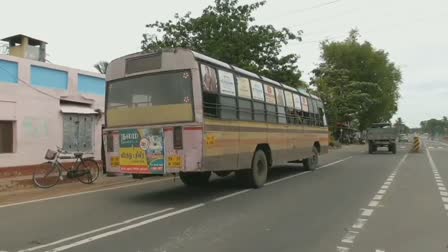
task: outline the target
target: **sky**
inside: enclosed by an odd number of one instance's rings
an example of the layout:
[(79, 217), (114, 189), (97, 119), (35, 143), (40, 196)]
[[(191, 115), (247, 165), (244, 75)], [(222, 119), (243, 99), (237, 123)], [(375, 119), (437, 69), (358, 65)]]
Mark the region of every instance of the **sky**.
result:
[[(303, 80), (309, 82), (310, 72), (320, 61), (320, 49), (319, 42), (325, 39), (334, 40), (343, 40), (351, 28), (358, 28), (362, 39), (371, 42), (375, 48), (387, 51), (392, 61), (402, 70), (403, 80), (400, 89), (399, 109), (394, 118), (401, 117), (408, 126), (417, 127), (420, 121), (432, 118), (440, 118), (448, 113), (448, 34), (446, 26), (448, 22), (448, 0), (427, 0), (423, 1), (395, 0), (267, 0), (267, 4), (255, 12), (256, 24), (271, 24), (278, 28), (285, 27), (303, 31), (303, 42), (292, 42), (284, 47), (284, 53), (296, 53), (301, 56), (298, 65), (303, 73)], [(99, 0), (68, 0), (64, 1), (52, 0), (23, 0), (21, 1), (6, 1), (2, 6), (0, 38), (21, 33), (48, 42), (47, 48), (48, 58), (52, 63), (86, 70), (95, 71), (92, 65), (101, 60), (108, 61), (127, 54), (139, 51), (143, 33), (147, 32), (145, 25), (157, 20), (164, 21), (171, 19), (176, 12), (182, 14), (191, 11), (193, 16), (199, 15), (206, 6), (213, 3), (213, 0), (157, 0), (135, 0), (121, 1)], [(251, 3), (256, 0), (240, 0), (241, 3)]]

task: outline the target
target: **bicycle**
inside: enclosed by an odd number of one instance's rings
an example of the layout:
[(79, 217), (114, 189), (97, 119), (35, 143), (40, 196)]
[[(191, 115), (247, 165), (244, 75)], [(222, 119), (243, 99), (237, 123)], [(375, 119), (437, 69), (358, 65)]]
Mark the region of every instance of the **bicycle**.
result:
[[(59, 147), (57, 147), (57, 151), (55, 151), (48, 149), (45, 156), (45, 159), (50, 160), (35, 168), (33, 174), (33, 181), (36, 186), (42, 188), (49, 188), (55, 185), (65, 177), (63, 175), (70, 179), (77, 178), (81, 182), (85, 184), (92, 184), (99, 176), (100, 171), (98, 163), (91, 157), (84, 158), (82, 153), (70, 153)], [(58, 161), (62, 159), (75, 159), (75, 161), (70, 168), (67, 168)], [(62, 174), (65, 169), (66, 174)]]

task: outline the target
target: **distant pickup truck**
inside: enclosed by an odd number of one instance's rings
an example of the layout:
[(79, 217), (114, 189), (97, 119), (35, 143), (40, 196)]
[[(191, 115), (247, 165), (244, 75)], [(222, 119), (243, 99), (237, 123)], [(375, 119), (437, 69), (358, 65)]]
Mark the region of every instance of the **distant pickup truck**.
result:
[(388, 147), (388, 150), (394, 154), (396, 154), (397, 148), (397, 140), (399, 135), (398, 133), (398, 129), (393, 127), (390, 123), (376, 123), (371, 126), (372, 127), (367, 129), (367, 139), (368, 143), (369, 155), (377, 151), (378, 147)]

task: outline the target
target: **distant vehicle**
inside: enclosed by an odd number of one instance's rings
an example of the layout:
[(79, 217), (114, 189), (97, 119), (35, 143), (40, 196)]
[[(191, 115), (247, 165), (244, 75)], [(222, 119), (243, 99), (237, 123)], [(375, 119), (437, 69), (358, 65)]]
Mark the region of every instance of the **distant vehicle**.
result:
[(152, 175), (178, 174), (185, 185), (193, 186), (206, 184), (212, 172), (219, 176), (226, 176), (234, 172), (238, 179), (252, 187), (261, 187), (266, 181), (268, 171), (271, 167), (288, 162), (301, 162), (307, 170), (313, 170), (317, 168), (319, 155), (328, 152), (328, 129), (322, 100), (302, 89), (298, 90), (261, 76), (198, 53), (184, 49), (165, 49), (154, 53), (137, 53), (113, 60), (107, 69), (106, 110), (106, 127), (104, 131), (107, 171), (131, 174), (136, 178)]
[(397, 149), (398, 129), (392, 127), (391, 123), (374, 123), (367, 131), (367, 136), (369, 155), (377, 151), (379, 147), (387, 147), (389, 151), (395, 154)]
[(399, 142), (409, 142), (409, 138), (407, 134), (400, 134), (399, 138)]

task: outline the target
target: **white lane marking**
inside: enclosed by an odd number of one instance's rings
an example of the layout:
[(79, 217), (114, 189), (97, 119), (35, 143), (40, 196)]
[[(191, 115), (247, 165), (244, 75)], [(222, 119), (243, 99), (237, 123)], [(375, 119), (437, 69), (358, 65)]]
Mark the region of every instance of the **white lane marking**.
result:
[(349, 233), (348, 231), (342, 240), (343, 243), (353, 243), (358, 233), (359, 232), (353, 231), (349, 231)]
[(68, 237), (49, 243), (17, 251), (20, 252), (27, 252), (32, 251), (46, 247), (55, 245), (64, 242), (78, 238), (84, 236), (94, 233), (98, 232), (118, 226), (128, 224), (132, 222), (140, 219), (145, 218), (159, 214), (169, 211), (174, 210), (174, 208), (169, 208), (165, 209), (154, 212), (126, 220), (106, 226), (89, 231), (72, 236)]
[(368, 220), (366, 219), (358, 218), (354, 224), (353, 223), (352, 228), (357, 229), (362, 229), (365, 224), (366, 224)]
[(384, 194), (388, 191), (382, 189), (378, 191), (377, 194)]
[(435, 147), (431, 146), (428, 146), (429, 149), (433, 149)]
[(370, 202), (368, 206), (371, 207), (377, 207), (379, 203), (379, 201), (375, 201), (374, 200), (370, 201)]
[(371, 216), (374, 210), (372, 209), (361, 209), (362, 211), (361, 216)]
[(350, 156), (348, 157), (334, 162), (324, 165), (323, 165), (317, 168), (317, 170), (321, 169), (334, 165), (338, 163), (343, 162), (352, 158), (352, 156)]
[(78, 246), (94, 241), (100, 239), (126, 231), (151, 223), (176, 215), (181, 214), (185, 212), (191, 211), (206, 205), (202, 203), (189, 207), (185, 208), (172, 212), (139, 222), (137, 223), (122, 227), (118, 229), (110, 231), (100, 234), (69, 244), (59, 247), (53, 249), (46, 252), (53, 252), (62, 251)]
[(391, 185), (391, 182), (389, 181), (387, 181), (383, 184), (386, 185)]
[(384, 250), (376, 249), (375, 252), (386, 252)]
[[(361, 230), (365, 226), (368, 221), (368, 217), (372, 215), (375, 209), (364, 208), (360, 208), (361, 212), (360, 214), (361, 218), (358, 218), (354, 224), (352, 225), (352, 229)], [(373, 200), (369, 202), (369, 207), (375, 207), (379, 205), (381, 199), (384, 199), (382, 194), (386, 194), (386, 190), (382, 189), (373, 197)], [(349, 231), (343, 236), (341, 243), (353, 243), (356, 236), (359, 232)], [(399, 162), (393, 172), (394, 175), (387, 179), (394, 179), (396, 174), (404, 163), (408, 155), (407, 152)], [(337, 251), (348, 251), (349, 248), (342, 246), (337, 246)], [(387, 187), (388, 186), (392, 183), (388, 183)]]
[(440, 179), (436, 179), (436, 182), (438, 183), (442, 183), (444, 182)]
[(349, 248), (345, 247), (343, 247), (337, 246), (337, 252), (348, 252), (349, 250)]
[(304, 172), (300, 172), (302, 173), (292, 175), (279, 179), (266, 183), (265, 182), (265, 186), (267, 186), (286, 180), (296, 177), (304, 175), (308, 173), (310, 173), (310, 171), (306, 171)]
[[(442, 202), (446, 203), (447, 201), (448, 203), (448, 198), (444, 196), (448, 196), (448, 192), (446, 192), (446, 188), (443, 183), (438, 182), (437, 185), (441, 196)], [(435, 174), (436, 172), (438, 173), (438, 169), (428, 149), (426, 149), (426, 152), (429, 163)], [(448, 211), (448, 204), (444, 204), (444, 208)], [(438, 174), (437, 175), (435, 175), (436, 180), (439, 179), (441, 180)]]
[[(289, 176), (276, 180), (266, 183), (264, 184), (267, 186), (280, 182), (286, 180), (299, 176), (304, 175), (308, 173), (310, 173), (310, 171), (307, 171), (296, 174)], [(324, 168), (329, 167), (347, 160), (352, 158), (352, 156), (349, 156), (349, 157), (326, 164), (321, 166), (316, 169), (317, 170)]]
[[(10, 207), (20, 205), (34, 203), (51, 200), (82, 195), (87, 194), (99, 192), (119, 189), (136, 186), (144, 185), (153, 183), (162, 182), (168, 180), (172, 180), (172, 178), (163, 178), (165, 179), (153, 180), (151, 181), (134, 184), (125, 185), (108, 188), (106, 188), (94, 190), (82, 192), (63, 195), (33, 200), (21, 202), (2, 205), (0, 205), (0, 208)], [(330, 163), (322, 166), (316, 169), (320, 169), (331, 166), (338, 163), (345, 161), (352, 158), (352, 156), (349, 156), (349, 157)], [(310, 171), (307, 171), (302, 173), (294, 175), (264, 184), (268, 185), (276, 183), (287, 179), (305, 174), (309, 172)]]
[(57, 196), (38, 199), (27, 201), (2, 205), (0, 205), (0, 208), (4, 208), (9, 207), (20, 205), (33, 203), (40, 202), (57, 199), (82, 195), (87, 194), (112, 190), (120, 189), (129, 187), (138, 186), (154, 183), (156, 183), (168, 180), (173, 180), (173, 178), (165, 178), (163, 179), (155, 180), (144, 182), (133, 184), (119, 186), (94, 190), (81, 192)]
[(382, 188), (380, 189), (384, 189), (386, 190), (390, 187), (388, 185), (384, 185), (380, 187)]
[(233, 193), (220, 197), (213, 199), (212, 201), (216, 202), (221, 201), (225, 199), (239, 195), (250, 191), (254, 189), (246, 189), (244, 190)]
[(377, 201), (382, 200), (383, 196), (384, 195), (375, 195), (373, 198), (373, 200), (379, 200)]
[(439, 144), (446, 146), (448, 146), (448, 144), (441, 142), (438, 141)]

